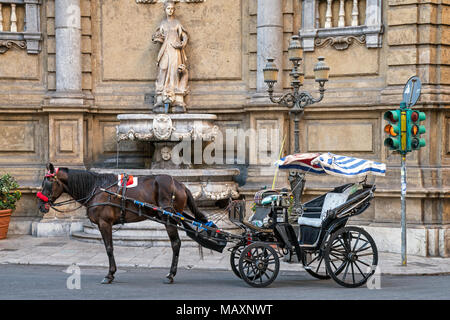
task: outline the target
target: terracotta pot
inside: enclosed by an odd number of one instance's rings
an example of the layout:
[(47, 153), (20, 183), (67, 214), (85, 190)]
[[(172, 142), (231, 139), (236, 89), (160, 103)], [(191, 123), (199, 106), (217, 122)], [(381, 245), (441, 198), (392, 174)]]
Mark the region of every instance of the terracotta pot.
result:
[(12, 211), (11, 209), (6, 209), (8, 210), (0, 210), (0, 239), (5, 239), (7, 235), (8, 230)]

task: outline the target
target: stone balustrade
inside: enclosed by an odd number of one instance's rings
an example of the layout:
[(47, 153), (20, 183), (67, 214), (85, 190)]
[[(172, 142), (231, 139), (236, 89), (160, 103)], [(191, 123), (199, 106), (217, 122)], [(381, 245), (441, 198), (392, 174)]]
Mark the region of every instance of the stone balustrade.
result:
[(302, 11), (303, 18), (300, 34), (304, 51), (314, 51), (314, 47), (322, 47), (330, 45), (339, 50), (346, 50), (352, 43), (357, 42), (364, 44), (369, 48), (381, 47), (381, 36), (383, 29), (381, 18), (381, 12), (382, 4), (381, 0), (304, 0)]
[[(324, 28), (340, 27), (351, 26), (356, 26), (360, 25), (359, 21), (359, 10), (358, 6), (359, 0), (352, 0), (352, 4), (351, 11), (347, 12), (345, 4), (346, 0), (321, 0), (326, 2), (326, 6), (325, 21)], [(332, 4), (334, 1), (339, 2), (338, 21), (337, 26), (333, 26), (332, 23), (333, 19), (333, 15)], [(316, 24), (319, 28), (320, 23), (319, 20), (320, 19), (319, 10), (316, 10)], [(346, 16), (350, 16), (351, 20), (350, 24), (346, 24)]]
[[(25, 12), (25, 6), (22, 0), (16, 0), (12, 1), (0, 1), (0, 31), (10, 32), (14, 32), (23, 31), (23, 30), (18, 29), (18, 25), (23, 28), (25, 24), (26, 18), (25, 20), (25, 15), (19, 15), (20, 20), (18, 23), (18, 16), (17, 11)], [(5, 18), (4, 15), (4, 11), (5, 13)], [(5, 28), (4, 26), (5, 23)]]

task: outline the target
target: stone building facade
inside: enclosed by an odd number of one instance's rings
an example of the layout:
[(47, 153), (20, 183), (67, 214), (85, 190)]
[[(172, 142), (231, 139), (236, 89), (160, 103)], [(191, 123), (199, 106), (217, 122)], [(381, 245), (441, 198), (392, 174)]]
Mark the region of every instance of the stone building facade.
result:
[[(385, 162), (388, 167), (386, 178), (377, 178), (376, 197), (370, 209), (352, 222), (363, 225), (374, 235), (381, 249), (400, 252), (400, 158), (383, 146), (384, 111), (399, 107), (404, 84), (410, 76), (418, 75), (422, 83), (422, 96), (416, 107), (426, 113), (426, 147), (407, 156), (408, 180), (407, 206), (409, 253), (448, 257), (450, 249), (450, 3), (445, 0), (192, 0), (177, 2), (177, 16), (189, 33), (189, 46), (186, 50), (189, 61), (190, 93), (187, 99), (187, 112), (217, 114), (216, 124), (224, 131), (228, 128), (277, 129), (287, 135), (286, 152), (293, 149), (293, 126), (286, 108), (269, 102), (262, 74), (266, 57), (272, 56), (282, 72), (276, 90), (288, 90), (290, 65), (287, 54), (290, 36), (300, 35), (304, 58), (304, 89), (318, 94), (312, 70), (318, 56), (324, 56), (331, 70), (324, 101), (307, 107), (300, 123), (300, 147), (302, 152), (332, 152)], [(155, 0), (0, 0), (0, 173), (10, 172), (22, 185), (23, 198), (13, 216), (10, 233), (32, 234), (32, 224), (48, 221), (71, 222), (62, 225), (61, 234), (71, 232), (69, 227), (86, 217), (83, 211), (67, 214), (52, 211), (44, 216), (38, 212), (36, 198), (47, 162), (75, 168), (114, 167), (117, 153), (116, 130), (118, 113), (151, 113), (157, 68), (155, 62), (158, 49), (151, 41), (151, 36), (164, 15), (163, 4)], [(250, 196), (263, 185), (272, 185), (273, 169), (258, 164), (258, 142), (248, 141), (249, 164), (228, 166), (241, 168), (240, 193)], [(120, 150), (121, 160), (129, 166), (143, 167), (151, 149), (144, 143), (129, 143)], [(306, 186), (306, 198), (314, 196), (344, 181), (331, 177), (309, 177)], [(286, 176), (280, 175), (276, 186), (287, 185)]]

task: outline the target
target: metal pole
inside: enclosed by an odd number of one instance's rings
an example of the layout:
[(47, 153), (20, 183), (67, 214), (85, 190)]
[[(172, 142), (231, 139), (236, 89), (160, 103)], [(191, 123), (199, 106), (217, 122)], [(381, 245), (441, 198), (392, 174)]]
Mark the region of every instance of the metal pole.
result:
[(298, 112), (295, 112), (294, 117), (294, 153), (298, 153), (300, 152), (299, 141), (299, 119)]
[(402, 153), (401, 158), (401, 248), (402, 262), (402, 266), (407, 266), (407, 238), (406, 234), (407, 230), (406, 229), (406, 155)]

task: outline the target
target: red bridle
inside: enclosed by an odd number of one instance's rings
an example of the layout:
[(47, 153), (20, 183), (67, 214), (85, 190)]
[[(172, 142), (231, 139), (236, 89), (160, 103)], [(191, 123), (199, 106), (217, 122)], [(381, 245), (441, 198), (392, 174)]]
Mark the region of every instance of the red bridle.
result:
[(54, 173), (51, 173), (49, 170), (45, 176), (46, 177), (55, 177), (59, 171), (59, 168), (56, 168)]
[[(43, 192), (38, 192), (36, 196), (44, 202), (47, 203), (49, 202), (49, 198), (42, 193)], [(56, 168), (54, 173), (51, 173), (49, 170), (45, 175), (45, 177), (48, 178), (55, 177), (57, 174), (59, 170), (59, 168)]]

